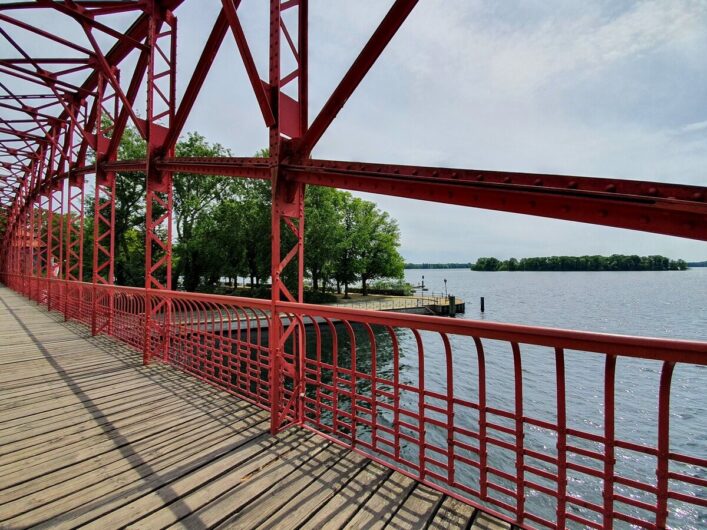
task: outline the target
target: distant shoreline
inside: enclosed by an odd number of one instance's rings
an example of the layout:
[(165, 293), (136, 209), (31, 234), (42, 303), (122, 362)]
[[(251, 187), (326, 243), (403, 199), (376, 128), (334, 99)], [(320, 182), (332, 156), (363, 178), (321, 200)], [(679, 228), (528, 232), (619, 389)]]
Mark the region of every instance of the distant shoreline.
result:
[(697, 262), (687, 262), (681, 259), (673, 260), (660, 255), (644, 256), (615, 254), (610, 256), (553, 256), (503, 260), (487, 257), (479, 258), (476, 263), (461, 263), (457, 262), (443, 263), (405, 263), (404, 270), (436, 270), (467, 269), (479, 272), (603, 272), (682, 271), (692, 268), (707, 268), (707, 261)]
[(491, 272), (502, 271), (531, 271), (535, 272), (556, 271), (560, 272), (627, 271), (683, 271), (689, 269), (686, 261), (681, 259), (672, 260), (664, 256), (656, 255), (645, 256), (613, 254), (609, 256), (594, 255), (576, 256), (549, 256), (502, 260), (492, 257), (483, 257), (478, 259), (471, 269), (475, 271)]

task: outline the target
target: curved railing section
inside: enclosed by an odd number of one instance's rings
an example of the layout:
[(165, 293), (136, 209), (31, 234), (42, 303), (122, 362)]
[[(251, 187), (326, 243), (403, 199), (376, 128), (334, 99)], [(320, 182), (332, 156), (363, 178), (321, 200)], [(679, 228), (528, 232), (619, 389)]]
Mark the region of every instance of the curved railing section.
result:
[[(707, 432), (697, 432), (691, 418), (704, 412), (704, 389), (707, 382), (707, 342), (633, 337), (346, 308), (279, 302), (273, 318), (271, 301), (181, 292), (159, 291), (5, 275), (6, 284), (42, 304), (146, 353), (146, 359), (165, 362), (261, 407), (281, 414), (289, 423), (307, 428), (400, 472), (521, 526), (548, 528), (580, 527), (605, 528), (620, 524), (642, 528), (700, 527), (707, 519)], [(267, 338), (274, 318), (279, 319), (285, 339), (283, 350), (272, 352)], [(148, 322), (144, 316), (149, 305), (165, 309)], [(280, 356), (281, 373), (273, 373), (273, 356)]]

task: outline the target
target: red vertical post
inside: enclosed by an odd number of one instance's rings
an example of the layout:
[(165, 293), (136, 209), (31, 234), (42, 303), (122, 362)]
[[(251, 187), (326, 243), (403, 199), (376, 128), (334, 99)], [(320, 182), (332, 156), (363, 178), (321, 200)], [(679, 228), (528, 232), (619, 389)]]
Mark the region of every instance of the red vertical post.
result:
[[(304, 254), (304, 184), (285, 181), (279, 166), (291, 155), (292, 141), (302, 136), (307, 126), (307, 32), (307, 0), (297, 2), (270, 0), (270, 46), (269, 77), (270, 103), (275, 122), (270, 128), (270, 148), (272, 199), (272, 260), (271, 264), (272, 294), (271, 302), (272, 320), (269, 340), (271, 353), (270, 389), (271, 409), (271, 432), (275, 433), (290, 424), (301, 422), (301, 409), (298, 405), (301, 393), (304, 347), (304, 335), (295, 319), (290, 319), (287, 331), (278, 315), (278, 304), (280, 300), (303, 302)], [(281, 69), (281, 37), (283, 33), (288, 41), (287, 52), (293, 54), (297, 68), (283, 79)], [(293, 49), (291, 34), (281, 15), (284, 9), (298, 8), (297, 25), (297, 49)], [(297, 80), (297, 101), (282, 92), (282, 86)], [(285, 381), (289, 378), (293, 382), (291, 390), (286, 389)], [(283, 252), (283, 243), (291, 244), (290, 248)], [(286, 350), (288, 339), (292, 345), (291, 352)], [(285, 276), (291, 281), (289, 287), (285, 282)], [(296, 269), (293, 261), (296, 257)], [(286, 231), (283, 235), (283, 225)]]
[[(103, 76), (99, 76), (96, 99), (95, 136), (95, 153), (96, 165), (95, 172), (92, 277), (92, 334), (95, 335), (110, 326), (112, 315), (112, 293), (110, 287), (114, 282), (114, 262), (115, 244), (114, 237), (115, 215), (115, 172), (107, 172), (102, 168), (102, 164), (106, 159), (106, 152), (109, 140), (104, 134), (104, 128), (111, 125), (103, 120), (103, 106), (105, 99), (105, 90), (107, 82)], [(108, 307), (108, 315), (103, 315), (105, 309), (101, 310), (101, 302)], [(107, 318), (99, 320), (102, 315)], [(108, 289), (100, 288), (107, 285)]]
[(150, 17), (147, 41), (148, 51), (146, 128), (147, 150), (145, 280), (146, 295), (145, 308), (145, 325), (143, 363), (147, 365), (156, 353), (165, 361), (168, 352), (171, 305), (165, 298), (153, 295), (153, 291), (170, 290), (172, 285), (172, 235), (173, 199), (172, 172), (158, 170), (155, 163), (158, 158), (173, 155), (173, 149), (166, 147), (167, 135), (175, 117), (177, 20), (171, 11), (164, 9), (160, 1), (152, 0), (149, 4)]
[(658, 411), (658, 445), (656, 474), (657, 478), (656, 528), (667, 528), (668, 512), (669, 477), (670, 465), (670, 391), (675, 362), (665, 361), (662, 368), (660, 380)]
[(73, 170), (74, 155), (73, 146), (74, 125), (72, 121), (68, 133), (68, 142), (69, 148), (67, 156), (69, 175), (67, 187), (68, 198), (67, 203), (66, 230), (65, 259), (65, 272), (66, 288), (64, 313), (66, 319), (70, 318), (76, 308), (71, 305), (72, 300), (80, 306), (82, 299), (82, 288), (77, 282), (83, 281), (83, 239), (84, 217), (84, 192), (85, 184), (83, 175), (76, 174)]
[(615, 441), (615, 391), (616, 355), (607, 355), (605, 363), (604, 418), (605, 423), (604, 430), (604, 453), (603, 494), (603, 524), (607, 529), (613, 524), (614, 498)]
[(564, 528), (566, 521), (567, 497), (567, 422), (565, 362), (564, 349), (555, 347), (556, 383), (557, 431), (558, 435), (557, 442), (557, 504), (556, 508), (557, 528)]
[(48, 201), (47, 214), (47, 304), (48, 310), (52, 310), (54, 280), (57, 276), (56, 271), (56, 260), (55, 251), (56, 247), (55, 226), (55, 212), (57, 208), (55, 202), (55, 193), (56, 189), (55, 184), (52, 179), (55, 169), (56, 143), (55, 129), (54, 128), (49, 132), (54, 141), (52, 141), (48, 160), (47, 171), (45, 176), (46, 186), (46, 192)]
[[(39, 294), (37, 289), (38, 285), (38, 281), (41, 276), (41, 255), (42, 251), (41, 244), (41, 207), (41, 200), (38, 196), (31, 200), (31, 223), (32, 227), (31, 231), (32, 235), (32, 261), (31, 266), (32, 282), (30, 288), (30, 298), (36, 301), (39, 299)], [(38, 164), (35, 169), (35, 177), (38, 172)]]

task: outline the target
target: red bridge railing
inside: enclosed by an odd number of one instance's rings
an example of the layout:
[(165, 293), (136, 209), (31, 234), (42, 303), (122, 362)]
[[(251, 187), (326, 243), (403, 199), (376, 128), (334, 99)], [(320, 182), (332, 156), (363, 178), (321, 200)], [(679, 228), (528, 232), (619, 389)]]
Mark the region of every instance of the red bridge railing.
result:
[[(151, 358), (165, 362), (279, 415), (288, 423), (302, 426), (431, 486), (524, 527), (560, 528), (569, 527), (606, 528), (623, 524), (640, 528), (699, 527), (707, 518), (707, 434), (688, 423), (692, 400), (701, 400), (706, 382), (707, 342), (643, 338), (282, 302), (276, 304), (285, 339), (276, 374), (267, 334), (273, 322), (270, 301), (167, 291), (149, 292), (139, 289), (7, 275), (4, 282), (31, 298), (143, 351), (147, 340)], [(167, 308), (146, 324), (147, 304)]]

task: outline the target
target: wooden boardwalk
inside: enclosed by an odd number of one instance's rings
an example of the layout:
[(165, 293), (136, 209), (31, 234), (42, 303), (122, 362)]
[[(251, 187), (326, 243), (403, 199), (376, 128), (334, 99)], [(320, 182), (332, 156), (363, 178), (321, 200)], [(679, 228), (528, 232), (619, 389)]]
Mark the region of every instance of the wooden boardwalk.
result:
[(292, 429), (273, 437), (268, 434), (268, 413), (165, 365), (142, 366), (140, 354), (107, 337), (92, 337), (82, 325), (63, 322), (59, 315), (51, 314), (6, 288), (0, 286), (0, 528), (165, 528), (333, 528), (447, 528), (500, 529), (509, 527), (472, 508), (301, 429)]

